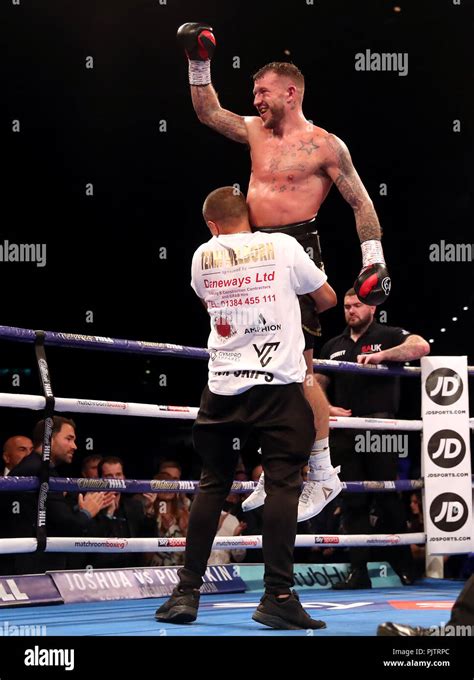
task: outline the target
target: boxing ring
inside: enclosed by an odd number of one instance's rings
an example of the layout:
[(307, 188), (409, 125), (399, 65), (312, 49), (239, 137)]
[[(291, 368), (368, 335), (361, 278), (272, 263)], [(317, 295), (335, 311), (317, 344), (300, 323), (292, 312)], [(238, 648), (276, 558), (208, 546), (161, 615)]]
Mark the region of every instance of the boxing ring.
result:
[[(33, 606), (4, 609), (9, 626), (44, 626), (48, 636), (181, 636), (185, 635), (220, 636), (306, 636), (308, 631), (278, 631), (264, 628), (250, 618), (262, 594), (261, 586), (250, 585), (241, 593), (219, 593), (202, 597), (197, 622), (191, 625), (159, 625), (154, 619), (154, 612), (164, 598), (123, 599), (67, 604), (63, 606)], [(359, 591), (340, 591), (304, 588), (299, 591), (303, 605), (314, 618), (316, 614), (326, 621), (328, 628), (310, 632), (317, 636), (373, 636), (380, 621), (389, 620), (427, 626), (447, 621), (450, 609), (463, 583), (426, 579), (418, 585), (408, 587), (392, 586)], [(77, 413), (169, 419), (195, 420), (198, 409), (192, 407), (118, 402), (103, 400), (57, 397), (53, 394), (44, 346), (74, 347), (101, 351), (139, 353), (144, 355), (208, 359), (208, 350), (185, 346), (40, 331), (0, 326), (0, 340), (34, 343), (44, 396), (0, 393), (0, 407), (5, 408), (20, 408), (42, 411), (46, 419), (57, 413)], [(185, 539), (129, 538), (123, 542), (91, 537), (48, 537), (43, 528), (36, 537), (0, 539), (0, 554), (36, 552), (166, 552), (185, 550)], [(0, 477), (0, 492), (45, 490), (58, 492), (115, 491), (122, 493), (198, 492), (199, 483), (194, 481), (123, 480), (118, 488), (115, 480), (99, 479), (47, 478), (41, 477)], [(388, 546), (426, 543), (425, 533), (408, 533), (397, 535), (378, 534), (358, 535), (297, 535), (295, 547), (342, 547), (371, 545)], [(331, 428), (418, 432), (422, 430), (422, 420), (331, 417)], [(315, 366), (333, 371), (356, 371), (378, 376), (420, 377), (420, 369), (411, 367), (364, 366), (346, 362), (315, 360)], [(423, 490), (424, 482), (417, 480), (378, 481), (363, 480), (343, 483), (343, 490), (354, 493), (370, 491), (382, 493)], [(216, 537), (213, 549), (261, 548), (261, 536)], [(256, 487), (255, 482), (233, 482), (233, 493), (248, 493)], [(38, 510), (46, 511), (46, 493), (39, 493)], [(230, 565), (245, 582), (245, 566)], [(45, 428), (45, 446), (50, 446), (51, 433)], [(470, 430), (474, 429), (474, 418), (469, 420)], [(474, 375), (474, 368), (469, 367), (469, 376)]]
[[(158, 598), (93, 602), (60, 606), (37, 606), (12, 609), (1, 612), (11, 626), (44, 626), (46, 636), (102, 636), (155, 637), (208, 636), (271, 637), (280, 636), (305, 637), (309, 634), (304, 630), (275, 630), (266, 628), (251, 620), (251, 615), (257, 606), (263, 591), (257, 590), (242, 594), (212, 595), (201, 597), (198, 620), (191, 625), (158, 624), (154, 618), (154, 612), (165, 600)], [(315, 637), (360, 637), (375, 636), (377, 625), (386, 620), (428, 627), (448, 620), (451, 608), (463, 583), (429, 579), (419, 586), (378, 588), (367, 591), (299, 591), (302, 604), (313, 618), (322, 618), (327, 624), (327, 628), (313, 631)]]

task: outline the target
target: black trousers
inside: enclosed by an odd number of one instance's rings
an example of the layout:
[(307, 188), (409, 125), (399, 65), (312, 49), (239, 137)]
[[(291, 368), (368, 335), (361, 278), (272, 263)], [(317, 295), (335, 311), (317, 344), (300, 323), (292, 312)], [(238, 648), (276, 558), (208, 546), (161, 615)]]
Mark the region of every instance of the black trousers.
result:
[[(284, 233), (295, 238), (319, 269), (324, 270), (319, 236), (316, 227), (316, 216), (314, 219), (288, 225), (260, 227), (252, 227), (252, 231), (260, 231), (266, 233)], [(321, 337), (321, 326), (319, 316), (313, 300), (310, 295), (297, 296), (300, 304), (302, 320), (302, 327), (305, 340), (305, 350), (315, 349), (316, 337)]]
[(265, 482), (266, 497), (263, 514), (263, 551), (265, 567), (264, 581), (267, 592), (286, 592), (293, 584), (293, 553), (297, 521), (297, 509), (302, 481), (300, 470), (307, 463), (315, 435), (312, 410), (305, 398), (301, 384), (292, 383), (287, 385), (267, 386), (256, 386), (241, 394), (233, 396), (214, 395), (206, 386), (203, 392), (198, 416), (193, 428), (194, 445), (203, 462), (199, 491), (191, 507), (184, 567), (180, 572), (181, 586), (197, 588), (201, 585), (224, 502), (231, 488), (240, 451), (249, 435), (256, 434), (260, 442)]
[[(395, 492), (383, 492), (378, 494), (362, 493), (346, 493), (343, 498), (343, 522), (346, 533), (352, 534), (387, 533), (406, 533), (407, 529), (405, 510), (400, 496)], [(364, 452), (356, 450), (356, 435), (366, 435), (364, 430), (339, 430), (332, 431), (330, 440), (332, 465), (341, 465), (340, 478), (344, 481), (359, 481), (368, 480), (372, 481), (395, 480), (397, 476), (397, 468), (398, 454), (386, 452)], [(368, 547), (353, 548), (349, 550), (351, 566), (355, 568), (365, 567), (370, 558), (388, 560), (397, 571), (413, 571), (413, 562), (409, 545), (378, 549), (376, 554)], [(378, 519), (375, 527), (370, 526), (370, 510), (374, 510), (373, 516)], [(378, 417), (389, 417), (385, 413)]]

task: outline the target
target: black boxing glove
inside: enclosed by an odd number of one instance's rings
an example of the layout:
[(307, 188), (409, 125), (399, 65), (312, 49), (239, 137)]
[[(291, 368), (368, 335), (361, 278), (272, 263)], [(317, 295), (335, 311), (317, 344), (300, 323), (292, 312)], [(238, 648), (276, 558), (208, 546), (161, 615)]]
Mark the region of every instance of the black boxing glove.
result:
[(189, 60), (189, 81), (191, 85), (204, 86), (211, 83), (210, 62), (215, 50), (216, 42), (212, 27), (206, 24), (200, 23), (186, 23), (179, 28), (177, 34), (178, 43), (185, 51)]
[(179, 45), (185, 50), (189, 60), (193, 60), (204, 61), (212, 58), (216, 46), (216, 42), (212, 27), (206, 24), (198, 23), (187, 23), (178, 28), (177, 37)]
[(357, 279), (354, 284), (354, 288), (357, 296), (362, 303), (369, 305), (379, 305), (384, 303), (387, 299), (391, 289), (391, 280), (385, 263), (381, 241), (375, 240), (364, 241), (361, 245), (363, 256), (363, 267)]

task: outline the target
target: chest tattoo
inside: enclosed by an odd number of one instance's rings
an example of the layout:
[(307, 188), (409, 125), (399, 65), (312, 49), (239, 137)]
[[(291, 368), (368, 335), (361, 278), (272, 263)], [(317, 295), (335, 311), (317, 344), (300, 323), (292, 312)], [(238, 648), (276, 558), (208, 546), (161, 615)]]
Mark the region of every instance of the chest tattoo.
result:
[(310, 155), (320, 147), (314, 143), (312, 139), (307, 142), (300, 140), (300, 142), (301, 146), (299, 147), (298, 151), (304, 151)]

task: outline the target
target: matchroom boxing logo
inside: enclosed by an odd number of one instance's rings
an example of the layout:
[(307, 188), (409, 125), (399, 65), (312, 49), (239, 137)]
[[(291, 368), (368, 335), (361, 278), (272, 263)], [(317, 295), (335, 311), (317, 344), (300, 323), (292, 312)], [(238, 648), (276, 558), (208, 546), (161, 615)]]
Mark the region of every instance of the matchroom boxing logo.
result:
[(444, 493), (434, 498), (431, 504), (429, 512), (432, 521), (439, 530), (447, 532), (453, 532), (459, 530), (466, 523), (468, 516), (468, 508), (464, 499), (457, 494), (453, 493)]
[(437, 404), (443, 406), (448, 406), (453, 404), (461, 397), (463, 390), (463, 382), (460, 376), (454, 370), (447, 368), (441, 368), (433, 371), (427, 378), (425, 388), (428, 397)]
[(461, 463), (465, 456), (466, 452), (466, 445), (462, 437), (456, 432), (452, 430), (447, 429), (436, 432), (432, 435), (428, 443), (427, 447), (430, 458), (437, 466), (444, 468), (451, 468), (456, 466)]

